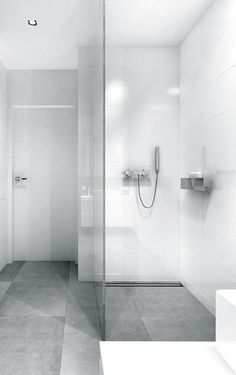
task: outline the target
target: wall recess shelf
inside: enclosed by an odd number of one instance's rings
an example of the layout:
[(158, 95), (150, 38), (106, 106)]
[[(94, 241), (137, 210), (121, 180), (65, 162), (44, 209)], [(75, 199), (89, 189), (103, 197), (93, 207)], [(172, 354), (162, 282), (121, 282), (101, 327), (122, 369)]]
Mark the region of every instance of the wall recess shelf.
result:
[(195, 177), (181, 178), (181, 189), (196, 191), (203, 192), (209, 192), (211, 189), (211, 180), (209, 176), (204, 176), (200, 177)]

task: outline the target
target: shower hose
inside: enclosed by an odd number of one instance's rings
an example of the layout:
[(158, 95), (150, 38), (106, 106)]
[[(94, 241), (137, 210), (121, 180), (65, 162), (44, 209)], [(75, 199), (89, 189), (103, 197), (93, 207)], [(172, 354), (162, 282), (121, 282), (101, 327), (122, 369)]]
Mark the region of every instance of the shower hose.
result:
[(156, 175), (154, 191), (152, 200), (150, 205), (146, 205), (143, 200), (141, 195), (140, 180), (140, 175), (138, 175), (138, 193), (139, 199), (143, 207), (147, 209), (151, 209), (153, 206), (155, 201), (157, 189), (158, 177), (158, 171), (156, 171)]

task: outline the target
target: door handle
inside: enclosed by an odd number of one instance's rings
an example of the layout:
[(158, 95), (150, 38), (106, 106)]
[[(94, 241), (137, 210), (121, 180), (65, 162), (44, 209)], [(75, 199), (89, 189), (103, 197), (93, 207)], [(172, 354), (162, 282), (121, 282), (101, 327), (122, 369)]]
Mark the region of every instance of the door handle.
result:
[(15, 178), (15, 182), (17, 182), (17, 183), (22, 181), (26, 181), (27, 179), (27, 177), (23, 177), (17, 176)]

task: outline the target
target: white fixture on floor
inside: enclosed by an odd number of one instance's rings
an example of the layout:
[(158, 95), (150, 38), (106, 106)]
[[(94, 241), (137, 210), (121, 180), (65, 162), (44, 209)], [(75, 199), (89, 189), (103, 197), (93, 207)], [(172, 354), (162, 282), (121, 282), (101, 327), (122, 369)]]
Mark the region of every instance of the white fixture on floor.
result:
[(217, 318), (216, 323), (216, 346), (218, 351), (225, 360), (236, 373), (236, 290), (219, 290), (216, 294), (216, 314)]
[(215, 348), (215, 344), (211, 342), (100, 342), (101, 358), (101, 375), (142, 375), (146, 374), (151, 375), (190, 375), (232, 375), (232, 371), (229, 367), (217, 352)]
[(158, 374), (165, 375), (200, 375), (208, 375), (212, 374), (217, 375), (231, 375), (236, 372), (236, 290), (219, 290), (216, 294), (216, 342), (100, 342), (101, 360), (101, 375), (144, 375), (142, 374), (154, 375)]

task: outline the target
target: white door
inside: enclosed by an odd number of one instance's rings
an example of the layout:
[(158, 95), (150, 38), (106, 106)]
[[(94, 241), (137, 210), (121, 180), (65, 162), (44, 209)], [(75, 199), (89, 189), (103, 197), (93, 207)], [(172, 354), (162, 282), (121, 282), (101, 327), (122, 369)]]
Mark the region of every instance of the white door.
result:
[[(76, 157), (77, 153), (76, 116), (75, 108), (36, 108), (13, 108), (12, 122), (13, 126), (13, 256), (14, 260), (74, 260), (76, 245), (76, 210), (77, 206), (76, 197)], [(18, 177), (20, 181), (16, 181)]]

